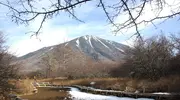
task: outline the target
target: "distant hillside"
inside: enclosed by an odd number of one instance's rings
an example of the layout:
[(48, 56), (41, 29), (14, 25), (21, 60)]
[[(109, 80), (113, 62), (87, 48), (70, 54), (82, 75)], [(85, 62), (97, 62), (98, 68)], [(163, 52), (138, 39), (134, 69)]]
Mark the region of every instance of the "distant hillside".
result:
[(123, 58), (127, 55), (126, 54), (125, 50), (129, 48), (128, 46), (112, 41), (106, 40), (98, 37), (86, 35), (72, 40), (68, 42), (61, 44), (53, 46), (43, 48), (18, 58), (18, 62), (21, 62), (23, 67), (22, 68), (22, 72), (26, 73), (38, 70), (45, 72), (47, 65), (49, 66), (53, 66), (54, 72), (53, 76), (59, 76), (76, 75), (78, 76), (83, 74), (84, 76), (88, 75), (89, 77), (90, 73), (92, 76), (100, 73), (103, 75), (108, 75), (108, 71), (112, 68), (117, 66), (123, 62)]

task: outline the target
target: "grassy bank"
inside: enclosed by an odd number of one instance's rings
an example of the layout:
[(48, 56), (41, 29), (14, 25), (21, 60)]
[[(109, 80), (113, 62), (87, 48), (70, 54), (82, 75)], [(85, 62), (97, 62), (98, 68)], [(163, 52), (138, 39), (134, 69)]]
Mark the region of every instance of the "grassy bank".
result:
[[(96, 88), (107, 90), (118, 90), (122, 91), (133, 92), (138, 91), (142, 93), (143, 92), (149, 93), (156, 92), (180, 92), (180, 77), (178, 76), (171, 76), (167, 77), (163, 77), (156, 81), (142, 80), (135, 79), (129, 78), (91, 78), (75, 79), (57, 78), (39, 79), (36, 81), (40, 82), (50, 82), (56, 85), (63, 85), (61, 86), (67, 85), (69, 85), (67, 86), (73, 85), (90, 86)], [(15, 86), (15, 88), (13, 92), (14, 93), (19, 95), (28, 94), (32, 93), (33, 89), (33, 86), (30, 84), (35, 80), (31, 79), (26, 79), (22, 80), (12, 80), (9, 82)], [(96, 82), (95, 83), (94, 85), (89, 84), (92, 82)]]
[(32, 94), (34, 88), (33, 87), (31, 83), (35, 80), (31, 79), (24, 79), (22, 80), (11, 80), (8, 82), (14, 86), (14, 87), (11, 92), (11, 93), (19, 95), (23, 95)]
[[(103, 89), (114, 90), (118, 90), (130, 92), (135, 92), (137, 89), (140, 92), (175, 92), (180, 92), (180, 86), (179, 88), (180, 82), (180, 77), (178, 76), (170, 76), (168, 77), (163, 77), (156, 81), (145, 80), (141, 80), (129, 78), (94, 78), (76, 79), (71, 80), (67, 79), (46, 79), (40, 80), (38, 81), (43, 81), (52, 82), (53, 84), (60, 85), (78, 85), (89, 86), (93, 86), (95, 88)], [(92, 82), (96, 82), (95, 83), (94, 85), (89, 84)]]

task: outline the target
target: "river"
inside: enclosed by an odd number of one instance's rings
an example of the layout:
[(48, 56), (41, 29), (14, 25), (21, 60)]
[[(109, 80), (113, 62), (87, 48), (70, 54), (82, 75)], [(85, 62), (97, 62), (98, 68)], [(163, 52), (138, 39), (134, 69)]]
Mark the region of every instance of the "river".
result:
[(42, 87), (38, 87), (37, 90), (38, 88), (38, 92), (34, 94), (30, 95), (21, 96), (22, 99), (35, 100), (65, 100), (65, 98), (69, 97), (69, 95), (68, 91), (64, 90), (66, 91), (60, 91), (60, 89), (56, 88)]
[(93, 94), (82, 92), (76, 88), (70, 87), (68, 88), (70, 89), (61, 90), (57, 88), (42, 87), (38, 87), (40, 88), (36, 88), (38, 89), (38, 93), (37, 93), (30, 95), (26, 95), (21, 97), (22, 99), (35, 100), (152, 100), (154, 99), (140, 98), (136, 99), (124, 97), (109, 96), (101, 95)]

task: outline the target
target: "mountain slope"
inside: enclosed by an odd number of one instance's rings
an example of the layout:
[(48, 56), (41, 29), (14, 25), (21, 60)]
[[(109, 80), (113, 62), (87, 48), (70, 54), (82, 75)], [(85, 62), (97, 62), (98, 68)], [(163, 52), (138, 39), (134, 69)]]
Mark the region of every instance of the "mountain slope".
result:
[(99, 60), (106, 59), (114, 61), (122, 60), (123, 57), (124, 59), (125, 53), (125, 49), (129, 48), (128, 47), (128, 46), (115, 42), (107, 40), (92, 36), (86, 35), (87, 36), (83, 36), (73, 40), (64, 44), (65, 46), (69, 46), (73, 48), (73, 50), (81, 51), (82, 52), (88, 56), (89, 56), (95, 60)]
[(69, 75), (73, 74), (74, 75), (76, 74), (81, 75), (79, 74), (85, 75), (86, 73), (90, 73), (94, 75), (100, 73), (98, 72), (103, 72), (103, 74), (107, 74), (109, 69), (114, 67), (123, 62), (123, 58), (127, 55), (126, 54), (125, 50), (129, 48), (128, 46), (115, 42), (107, 40), (97, 37), (87, 35), (72, 40), (65, 43), (53, 46), (43, 48), (18, 58), (18, 61), (22, 63), (23, 67), (23, 69), (22, 67), (23, 72), (30, 72), (38, 70), (44, 70), (44, 73), (47, 68), (47, 64), (49, 66), (53, 66), (56, 72), (55, 72), (54, 76), (58, 76)]

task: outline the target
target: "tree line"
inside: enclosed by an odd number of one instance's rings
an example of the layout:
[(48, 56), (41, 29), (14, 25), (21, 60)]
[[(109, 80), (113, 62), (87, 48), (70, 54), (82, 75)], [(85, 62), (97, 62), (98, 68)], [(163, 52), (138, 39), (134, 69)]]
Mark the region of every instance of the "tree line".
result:
[(170, 75), (180, 75), (180, 62), (180, 34), (175, 34), (177, 35), (163, 36), (165, 35), (155, 36), (145, 39), (138, 39), (134, 42), (134, 46), (131, 49), (127, 50), (126, 49), (127, 57), (126, 55), (125, 60), (126, 62), (117, 69), (114, 70), (110, 73), (114, 76), (120, 76), (123, 74), (120, 72), (124, 71), (126, 72), (125, 74), (129, 76), (134, 78), (156, 80), (162, 77)]

